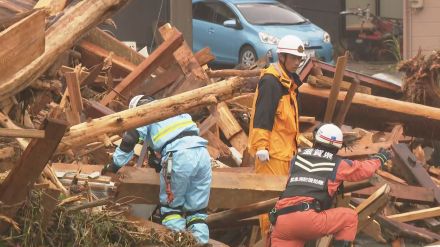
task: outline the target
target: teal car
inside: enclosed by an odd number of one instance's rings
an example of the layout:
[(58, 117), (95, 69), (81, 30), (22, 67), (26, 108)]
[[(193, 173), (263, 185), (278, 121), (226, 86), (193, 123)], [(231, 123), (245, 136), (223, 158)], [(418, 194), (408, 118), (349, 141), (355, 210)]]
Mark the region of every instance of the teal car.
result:
[(333, 48), (329, 34), (287, 6), (275, 0), (192, 0), (193, 26), (193, 50), (196, 51), (209, 46), (216, 57), (215, 64), (230, 64), (235, 65), (240, 63), (248, 66), (253, 64), (260, 58), (267, 56), (273, 60), (277, 61), (276, 47), (279, 40), (286, 35), (294, 35), (300, 38), (304, 43), (308, 56), (315, 57), (325, 62), (333, 63)]

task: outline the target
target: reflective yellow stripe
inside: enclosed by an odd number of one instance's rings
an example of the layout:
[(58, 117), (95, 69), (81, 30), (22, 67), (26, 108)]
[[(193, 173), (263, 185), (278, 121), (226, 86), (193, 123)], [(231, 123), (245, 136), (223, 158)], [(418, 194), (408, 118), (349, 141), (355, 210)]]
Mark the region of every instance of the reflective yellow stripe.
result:
[(205, 219), (201, 217), (196, 217), (192, 218), (187, 222), (188, 224), (193, 221), (197, 220), (201, 220), (205, 221)]
[(185, 120), (178, 121), (167, 127), (161, 130), (153, 137), (153, 141), (156, 142), (161, 138), (166, 135), (173, 131), (177, 130), (176, 129), (188, 126), (194, 123), (192, 120), (187, 119)]
[(166, 216), (162, 221), (162, 223), (164, 223), (168, 221), (177, 219), (181, 219), (183, 217), (179, 214), (173, 214)]

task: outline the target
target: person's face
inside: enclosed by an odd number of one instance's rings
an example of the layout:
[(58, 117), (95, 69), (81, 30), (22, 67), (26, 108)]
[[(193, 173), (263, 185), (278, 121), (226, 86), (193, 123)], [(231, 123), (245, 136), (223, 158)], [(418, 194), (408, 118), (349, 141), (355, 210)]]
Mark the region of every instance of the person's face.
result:
[(297, 56), (290, 54), (285, 54), (282, 59), (285, 59), (284, 65), (286, 70), (291, 73), (296, 72), (296, 71), (301, 63), (303, 59), (302, 58), (302, 57)]

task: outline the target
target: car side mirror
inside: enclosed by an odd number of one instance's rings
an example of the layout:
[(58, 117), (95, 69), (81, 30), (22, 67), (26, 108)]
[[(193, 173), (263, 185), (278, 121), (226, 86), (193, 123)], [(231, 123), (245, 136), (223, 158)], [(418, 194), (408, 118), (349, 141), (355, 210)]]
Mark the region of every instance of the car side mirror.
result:
[(231, 20), (227, 20), (223, 22), (223, 25), (226, 27), (237, 29), (239, 28), (239, 25), (238, 25), (236, 20), (234, 19), (229, 19)]

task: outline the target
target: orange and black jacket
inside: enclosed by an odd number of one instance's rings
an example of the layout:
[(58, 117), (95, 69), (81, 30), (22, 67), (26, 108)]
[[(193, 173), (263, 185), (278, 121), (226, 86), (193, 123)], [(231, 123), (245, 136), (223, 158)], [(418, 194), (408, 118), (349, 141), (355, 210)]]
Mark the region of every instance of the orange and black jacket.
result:
[(298, 88), (302, 83), (296, 72), (289, 75), (283, 70), (281, 65), (277, 63), (271, 65), (262, 72), (254, 97), (253, 110), (251, 118), (250, 128), (249, 145), (251, 154), (255, 154), (257, 150), (268, 149), (270, 157), (286, 161), (290, 161), (296, 152), (297, 140), (299, 132), (298, 109)]

